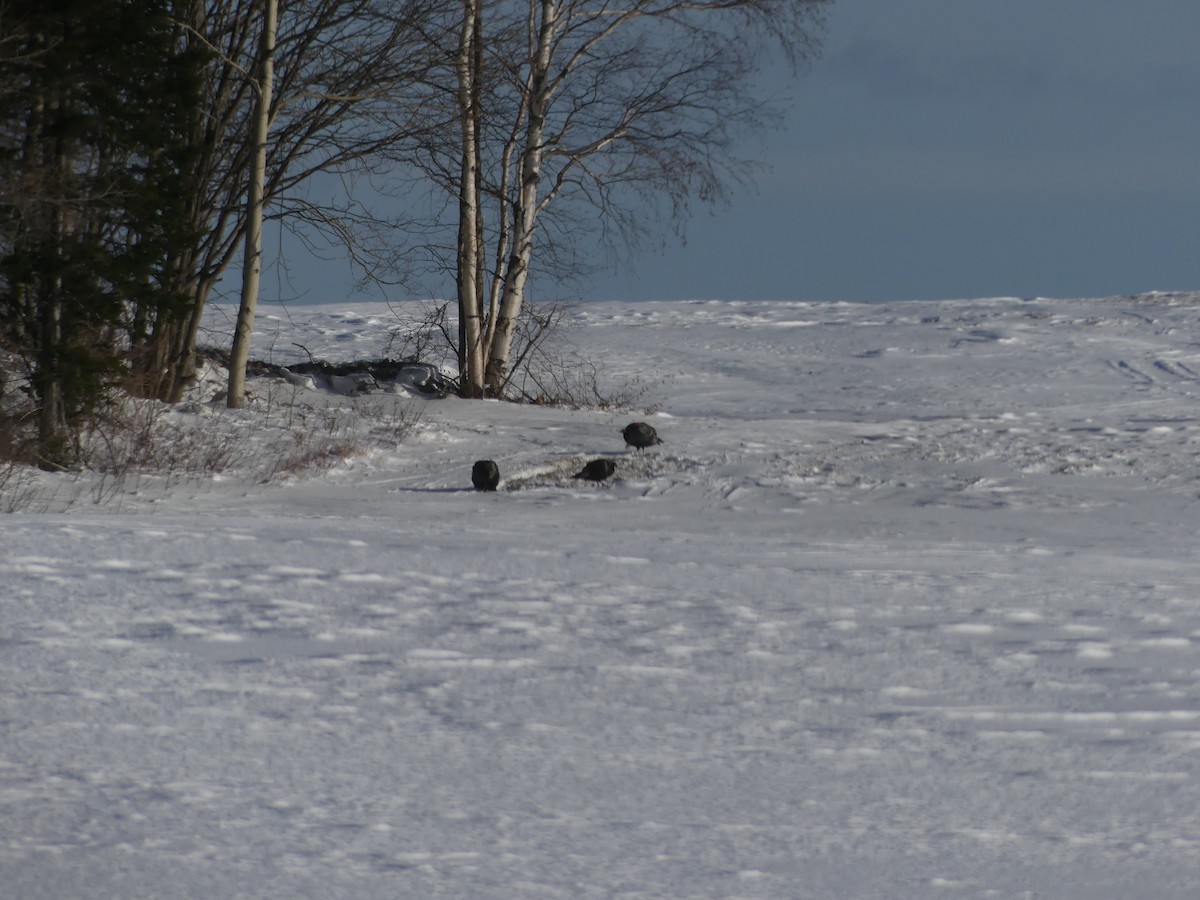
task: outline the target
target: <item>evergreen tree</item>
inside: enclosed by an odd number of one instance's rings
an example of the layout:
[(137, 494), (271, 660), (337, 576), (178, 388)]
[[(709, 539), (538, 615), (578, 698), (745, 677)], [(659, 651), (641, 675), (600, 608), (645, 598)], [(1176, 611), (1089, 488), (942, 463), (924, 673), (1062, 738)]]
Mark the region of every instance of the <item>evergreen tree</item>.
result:
[(3, 79), (0, 83), (0, 338), (23, 362), (38, 412), (33, 454), (42, 466), (57, 467), (71, 463), (74, 430), (100, 404), (105, 388), (126, 371), (126, 356), (146, 323), (181, 301), (170, 288), (171, 261), (194, 241), (179, 207), (185, 198), (181, 180), (190, 151), (181, 130), (195, 104), (191, 62), (178, 53), (169, 0), (38, 0), (9, 3), (4, 10)]

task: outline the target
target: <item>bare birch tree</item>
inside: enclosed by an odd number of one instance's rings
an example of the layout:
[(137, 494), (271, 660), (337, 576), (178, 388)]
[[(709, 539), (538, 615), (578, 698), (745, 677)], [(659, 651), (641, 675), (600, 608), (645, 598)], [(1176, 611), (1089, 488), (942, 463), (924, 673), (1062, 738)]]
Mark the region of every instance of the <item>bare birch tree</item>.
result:
[(770, 124), (772, 105), (757, 93), (755, 77), (769, 53), (778, 52), (795, 69), (818, 51), (823, 15), (831, 0), (627, 0), (621, 3), (586, 0), (463, 0), (453, 78), (458, 140), (426, 141), (407, 158), (454, 200), (458, 239), (451, 262), (458, 290), (460, 387), (467, 396), (502, 395), (509, 380), (514, 337), (533, 275), (558, 279), (586, 269), (587, 237), (598, 237), (614, 250), (628, 249), (665, 229), (679, 231), (693, 202), (711, 204), (723, 200), (730, 185), (747, 180), (755, 167), (737, 156), (738, 144)]
[[(278, 0), (279, 21), (262, 191), (264, 214), (309, 239), (316, 234), (345, 245), (353, 258), (369, 268), (391, 252), (391, 242), (381, 237), (393, 223), (385, 221), (347, 193), (340, 201), (313, 201), (305, 188), (319, 173), (370, 175), (382, 150), (408, 139), (425, 124), (423, 109), (429, 95), (425, 74), (433, 56), (444, 51), (444, 37), (427, 24), (442, 13), (440, 0)], [(177, 401), (194, 370), (194, 347), (206, 301), (245, 243), (248, 179), (255, 146), (256, 73), (261, 59), (261, 0), (175, 0), (180, 41), (207, 55), (203, 92), (205, 104), (194, 113), (192, 145), (196, 152), (188, 162), (190, 219), (197, 237), (193, 251), (174, 260), (178, 291), (188, 299), (172, 315), (143, 323), (134, 363), (146, 394)]]
[(253, 136), (253, 154), (249, 167), (241, 297), (230, 358), (227, 394), (227, 407), (241, 409), (244, 405), (246, 368), (260, 284), (262, 261), (262, 234), (264, 211), (264, 185), (266, 174), (267, 147), (271, 118), (271, 101), (273, 92), (278, 10), (277, 0), (264, 0), (264, 12), (261, 30), (258, 72), (255, 79), (256, 95)]
[(461, 147), (458, 206), (457, 267), (459, 311), (459, 369), (468, 375), (463, 385), (463, 394), (473, 397), (483, 397), (482, 373), (484, 368), (482, 291), (483, 287), (480, 192), (481, 182), (480, 134), (481, 68), (479, 60), (482, 47), (482, 0), (463, 0), (463, 10), (455, 66)]

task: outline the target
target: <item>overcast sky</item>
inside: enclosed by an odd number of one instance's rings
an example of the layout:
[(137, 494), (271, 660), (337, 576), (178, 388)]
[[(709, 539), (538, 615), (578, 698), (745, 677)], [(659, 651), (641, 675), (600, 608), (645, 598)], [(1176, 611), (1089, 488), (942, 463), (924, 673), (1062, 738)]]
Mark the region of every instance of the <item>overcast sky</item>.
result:
[(640, 261), (632, 272), (592, 280), (584, 292), (598, 298), (927, 299), (997, 296), (1097, 296), (1151, 290), (1200, 289), (1200, 2), (1190, 0), (835, 0), (823, 56), (796, 85), (788, 130), (773, 137), (767, 150), (773, 170), (755, 194), (740, 194), (730, 209), (694, 220), (687, 247)]
[[(770, 136), (764, 152), (772, 168), (755, 191), (738, 192), (731, 207), (692, 220), (687, 245), (639, 259), (567, 291), (571, 299), (731, 299), (870, 300), (966, 298), (997, 296), (1079, 297), (1200, 287), (1200, 0), (834, 0), (823, 54), (789, 90), (794, 99), (784, 129)], [(335, 300), (353, 296), (342, 266), (297, 261), (292, 262), (293, 281), (308, 288), (307, 300)]]

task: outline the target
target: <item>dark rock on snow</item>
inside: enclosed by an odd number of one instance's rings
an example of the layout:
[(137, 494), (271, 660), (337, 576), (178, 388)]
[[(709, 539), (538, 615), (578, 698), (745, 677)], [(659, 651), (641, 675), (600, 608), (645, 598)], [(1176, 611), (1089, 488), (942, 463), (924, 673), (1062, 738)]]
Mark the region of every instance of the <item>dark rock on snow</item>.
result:
[[(304, 384), (302, 376), (313, 376), (319, 384), (342, 394), (369, 393), (379, 389), (383, 383), (393, 383), (415, 392), (444, 398), (454, 387), (437, 366), (414, 359), (400, 359), (384, 358), (343, 363), (333, 363), (313, 358), (308, 361), (285, 366), (254, 360), (247, 361), (247, 373), (251, 375), (281, 377), (297, 384)], [(208, 358), (227, 368), (230, 364), (229, 353), (221, 348), (199, 347), (196, 352), (200, 358)]]

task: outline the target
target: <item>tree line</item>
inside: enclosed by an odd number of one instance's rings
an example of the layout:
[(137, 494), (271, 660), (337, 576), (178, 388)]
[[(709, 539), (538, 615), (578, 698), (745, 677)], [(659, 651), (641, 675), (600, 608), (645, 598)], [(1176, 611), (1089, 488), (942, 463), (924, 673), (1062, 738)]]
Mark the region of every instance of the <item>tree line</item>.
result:
[[(338, 246), (367, 281), (409, 283), (426, 275), (454, 278), (458, 331), (446, 333), (459, 362), (459, 392), (467, 397), (503, 396), (511, 370), (514, 337), (535, 276), (551, 284), (623, 252), (680, 231), (692, 204), (717, 202), (754, 171), (736, 152), (744, 136), (769, 124), (774, 110), (755, 88), (760, 66), (779, 55), (793, 67), (816, 54), (827, 0), (29, 0), (0, 0), (0, 397), (25, 396), (25, 407), (0, 406), (0, 443), (49, 468), (72, 464), (75, 431), (114, 386), (139, 396), (177, 403), (194, 374), (197, 335), (205, 305), (230, 266), (241, 265), (243, 276), (228, 403), (237, 405), (261, 267), (263, 219), (275, 220), (309, 247)], [(335, 177), (339, 189), (323, 195), (311, 187), (322, 172)], [(407, 215), (382, 216), (367, 198), (380, 198)]]

